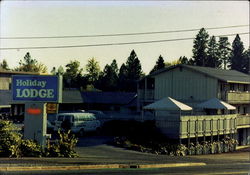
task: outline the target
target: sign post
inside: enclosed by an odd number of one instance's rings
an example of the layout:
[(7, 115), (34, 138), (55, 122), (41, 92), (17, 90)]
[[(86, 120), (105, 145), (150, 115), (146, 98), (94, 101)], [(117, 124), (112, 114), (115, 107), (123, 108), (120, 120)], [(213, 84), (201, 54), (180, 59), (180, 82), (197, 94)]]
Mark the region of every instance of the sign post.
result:
[(12, 77), (12, 93), (13, 101), (23, 101), (25, 104), (25, 108), (24, 131), (24, 139), (31, 139), (37, 141), (41, 146), (45, 146), (46, 142), (47, 117), (46, 108), (46, 103), (49, 102), (57, 103), (61, 102), (62, 98), (62, 76), (37, 75), (17, 75)]

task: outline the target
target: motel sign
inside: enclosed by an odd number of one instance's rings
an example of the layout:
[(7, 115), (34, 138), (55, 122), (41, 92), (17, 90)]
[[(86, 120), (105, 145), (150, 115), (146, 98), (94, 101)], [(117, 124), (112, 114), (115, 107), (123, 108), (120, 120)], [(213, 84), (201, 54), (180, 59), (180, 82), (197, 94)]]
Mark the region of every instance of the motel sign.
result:
[(61, 76), (39, 75), (16, 75), (12, 77), (12, 95), (13, 101), (17, 102), (21, 101), (25, 103), (25, 107), (24, 130), (24, 139), (31, 139), (37, 141), (41, 146), (45, 146), (46, 142), (47, 135), (46, 131), (47, 127), (47, 118), (46, 107), (47, 103), (60, 103), (62, 99), (62, 80)]

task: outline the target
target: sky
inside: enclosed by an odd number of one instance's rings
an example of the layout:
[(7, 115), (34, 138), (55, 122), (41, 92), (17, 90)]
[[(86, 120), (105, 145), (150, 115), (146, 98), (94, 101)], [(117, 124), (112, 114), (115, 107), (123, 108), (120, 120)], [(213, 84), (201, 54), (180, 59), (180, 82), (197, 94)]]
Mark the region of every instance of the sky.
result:
[[(143, 71), (147, 74), (153, 67), (160, 54), (167, 63), (176, 60), (181, 56), (192, 57), (193, 39), (142, 44), (125, 45), (87, 46), (86, 45), (90, 45), (113, 43), (125, 43), (158, 40), (167, 40), (187, 38), (194, 38), (200, 28), (207, 28), (231, 26), (248, 25), (234, 28), (214, 29), (207, 29), (210, 36), (215, 35), (223, 35), (249, 32), (249, 2), (247, 1), (58, 1), (38, 1), (4, 0), (0, 2), (0, 63), (4, 58), (12, 69), (18, 65), (19, 60), (23, 59), (24, 55), (29, 52), (33, 58), (46, 65), (49, 71), (54, 67), (64, 66), (72, 60), (78, 60), (81, 64), (82, 69), (87, 64), (87, 60), (94, 57), (100, 64), (102, 70), (106, 64), (111, 64), (113, 59), (116, 59), (119, 67), (125, 62), (133, 49), (134, 49), (141, 63)], [(76, 36), (118, 34), (184, 30), (188, 29), (198, 29), (194, 31), (140, 35), (122, 36), (87, 37), (36, 39), (2, 39), (5, 37), (27, 37)], [(31, 47), (74, 46), (77, 45), (85, 45), (84, 47), (65, 48), (31, 49)], [(240, 35), (246, 49), (249, 47), (249, 34)], [(231, 44), (235, 36), (230, 36), (229, 40)], [(16, 48), (14, 49), (3, 49), (5, 48)]]

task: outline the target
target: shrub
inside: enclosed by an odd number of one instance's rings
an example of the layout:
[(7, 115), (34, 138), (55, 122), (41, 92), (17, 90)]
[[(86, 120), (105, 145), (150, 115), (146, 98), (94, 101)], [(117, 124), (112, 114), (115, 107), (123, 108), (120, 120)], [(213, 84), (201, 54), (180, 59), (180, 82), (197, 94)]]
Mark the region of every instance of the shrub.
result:
[(13, 124), (12, 122), (3, 120), (0, 120), (0, 156), (7, 157), (21, 157), (21, 152), (20, 148), (21, 140), (21, 135), (22, 134), (18, 133), (17, 129)]
[(35, 142), (31, 140), (22, 140), (20, 146), (21, 153), (23, 157), (41, 157), (42, 155), (42, 149), (40, 145), (39, 145)]
[(58, 132), (59, 136), (59, 140), (56, 140), (55, 143), (50, 144), (50, 142), (48, 142), (48, 145), (45, 151), (45, 155), (51, 157), (77, 157), (77, 155), (74, 149), (78, 140), (75, 136), (75, 135), (72, 134), (70, 130), (66, 132), (63, 132), (59, 130)]

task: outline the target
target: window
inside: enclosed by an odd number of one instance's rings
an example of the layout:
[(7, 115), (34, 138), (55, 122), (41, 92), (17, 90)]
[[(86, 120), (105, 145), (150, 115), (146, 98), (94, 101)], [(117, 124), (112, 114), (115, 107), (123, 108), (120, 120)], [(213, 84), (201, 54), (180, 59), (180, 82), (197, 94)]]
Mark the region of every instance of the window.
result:
[(64, 116), (63, 115), (59, 115), (61, 116), (58, 116), (58, 121), (63, 121)]
[(243, 113), (246, 114), (247, 114), (247, 107), (244, 107), (243, 109)]
[(235, 84), (230, 84), (230, 90), (233, 91), (235, 90), (234, 85)]
[(238, 114), (240, 114), (240, 106), (237, 107)]
[(245, 83), (243, 89), (244, 87), (244, 91), (248, 91), (248, 85), (246, 84)]

